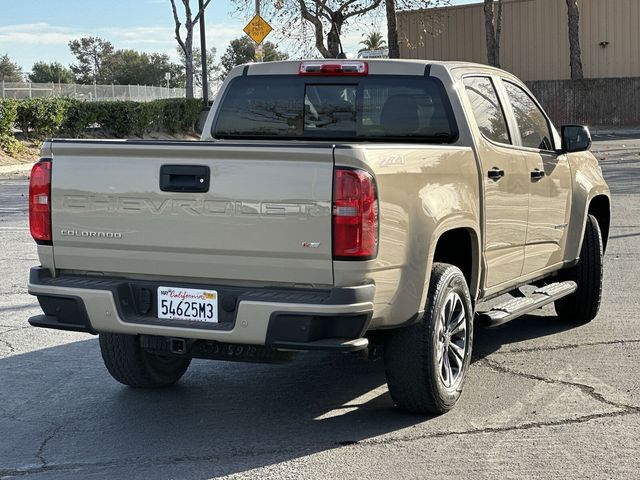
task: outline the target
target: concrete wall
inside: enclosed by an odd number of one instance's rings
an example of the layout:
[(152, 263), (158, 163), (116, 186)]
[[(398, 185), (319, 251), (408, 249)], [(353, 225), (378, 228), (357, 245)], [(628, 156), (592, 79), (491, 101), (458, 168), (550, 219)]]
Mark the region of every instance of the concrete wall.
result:
[[(557, 80), (570, 78), (567, 9), (565, 0), (504, 0), (503, 30), (501, 44), (501, 63), (503, 68), (512, 72), (524, 80)], [(640, 0), (578, 0), (581, 13), (580, 32), (584, 73), (586, 78), (629, 77), (640, 76)], [(443, 60), (459, 60), (487, 63), (486, 51), (483, 6), (479, 3), (441, 9), (400, 12), (398, 16), (398, 26), (401, 43), (401, 57), (408, 58)], [(600, 47), (600, 42), (609, 42), (606, 48)]]

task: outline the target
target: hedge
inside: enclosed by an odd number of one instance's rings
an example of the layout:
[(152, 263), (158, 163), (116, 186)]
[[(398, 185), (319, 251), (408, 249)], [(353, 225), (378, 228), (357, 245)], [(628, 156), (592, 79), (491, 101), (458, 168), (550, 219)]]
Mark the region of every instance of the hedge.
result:
[(10, 154), (14, 154), (18, 152), (21, 145), (15, 138), (13, 132), (13, 128), (17, 118), (17, 114), (18, 102), (13, 100), (0, 100), (0, 148)]
[(198, 99), (167, 99), (148, 102), (116, 101), (86, 102), (65, 98), (48, 99), (0, 100), (0, 148), (10, 153), (17, 143), (13, 131), (14, 126), (21, 130), (26, 138), (38, 140), (53, 136), (60, 137), (84, 137), (97, 134), (119, 138), (138, 137), (153, 131), (162, 131), (174, 134), (181, 133), (194, 133), (202, 108), (202, 102)]

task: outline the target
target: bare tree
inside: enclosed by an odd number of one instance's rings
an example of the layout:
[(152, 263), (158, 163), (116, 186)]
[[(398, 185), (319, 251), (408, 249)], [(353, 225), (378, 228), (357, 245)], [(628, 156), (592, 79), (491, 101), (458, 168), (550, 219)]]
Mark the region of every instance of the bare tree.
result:
[(495, 67), (500, 67), (500, 44), (502, 25), (502, 17), (503, 7), (502, 0), (484, 0), (485, 29), (486, 33), (487, 56), (488, 64)]
[(344, 24), (351, 18), (361, 16), (377, 8), (383, 0), (316, 0), (312, 1), (306, 0), (297, 0), (303, 19), (312, 25), (315, 32), (315, 46), (324, 58), (336, 58), (342, 49), (340, 38)]
[(570, 61), (571, 79), (575, 80), (584, 78), (581, 56), (581, 48), (579, 34), (580, 13), (578, 5), (576, 0), (566, 0), (568, 11), (568, 27), (569, 35), (570, 57)]
[(190, 0), (181, 0), (185, 11), (185, 21), (184, 23), (185, 35), (183, 40), (181, 30), (182, 25), (176, 5), (176, 0), (170, 0), (172, 8), (175, 26), (175, 37), (181, 50), (184, 55), (185, 72), (186, 80), (186, 94), (187, 98), (193, 98), (194, 70), (193, 61), (194, 57), (193, 48), (193, 31), (204, 11), (209, 4), (211, 0), (206, 0), (202, 7), (202, 10), (198, 11), (194, 17), (190, 4)]
[[(277, 0), (272, 2), (264, 2), (262, 6), (262, 16), (278, 26), (276, 29), (279, 36), (299, 45), (303, 48), (309, 45), (309, 38), (317, 51), (325, 58), (336, 58), (341, 51), (341, 36), (344, 28), (347, 23), (372, 12), (380, 6), (383, 0)], [(253, 11), (254, 0), (234, 0), (238, 13), (244, 16)]]

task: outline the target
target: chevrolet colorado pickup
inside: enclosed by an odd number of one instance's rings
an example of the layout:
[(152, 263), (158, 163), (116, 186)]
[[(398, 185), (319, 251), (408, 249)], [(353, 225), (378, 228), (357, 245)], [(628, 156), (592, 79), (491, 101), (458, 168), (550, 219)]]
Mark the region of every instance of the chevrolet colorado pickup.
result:
[(115, 380), (133, 387), (164, 387), (179, 381), (193, 358), (283, 363), (298, 351), (382, 352), (390, 394), (398, 407), (415, 412), (442, 413), (452, 408), (460, 396), (471, 356), (474, 322), (495, 326), (554, 302), (559, 321), (585, 323), (596, 317), (601, 300), (603, 255), (610, 225), (610, 193), (592, 153), (588, 128), (569, 124), (558, 132), (525, 84), (507, 72), (476, 64), (399, 60), (325, 60), (249, 64), (232, 69), (213, 105), (200, 142), (48, 139), (29, 180), (30, 227), (42, 265), (31, 269), (28, 290), (37, 297), (44, 314), (28, 319), (33, 326), (97, 333), (105, 365)]

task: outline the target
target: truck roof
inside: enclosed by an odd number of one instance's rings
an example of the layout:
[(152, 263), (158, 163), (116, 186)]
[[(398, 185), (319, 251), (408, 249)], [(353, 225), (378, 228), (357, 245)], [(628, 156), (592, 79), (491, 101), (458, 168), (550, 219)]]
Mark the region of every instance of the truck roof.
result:
[(461, 68), (468, 68), (489, 73), (499, 73), (503, 75), (513, 76), (504, 70), (482, 64), (458, 61), (448, 61), (413, 59), (307, 59), (305, 60), (293, 60), (258, 63), (249, 63), (237, 66), (232, 70), (232, 74), (260, 75), (297, 74), (301, 63), (306, 62), (339, 63), (362, 62), (368, 63), (369, 74), (417, 75), (424, 74), (427, 67), (440, 66), (449, 71)]

